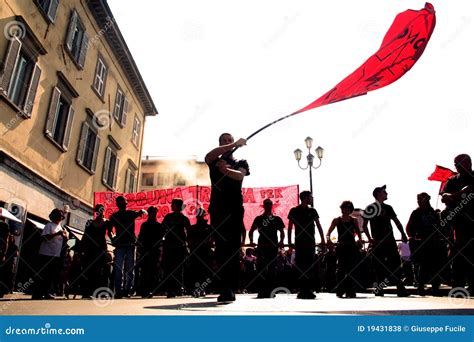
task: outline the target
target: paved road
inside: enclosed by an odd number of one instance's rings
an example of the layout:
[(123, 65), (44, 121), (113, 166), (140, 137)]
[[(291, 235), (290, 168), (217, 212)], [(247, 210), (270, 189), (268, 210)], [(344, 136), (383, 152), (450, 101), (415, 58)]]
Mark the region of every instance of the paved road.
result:
[(383, 297), (376, 297), (371, 294), (358, 294), (358, 298), (352, 299), (339, 299), (334, 294), (326, 293), (320, 293), (315, 300), (300, 300), (293, 294), (279, 294), (273, 299), (255, 299), (256, 295), (244, 294), (238, 295), (235, 302), (227, 304), (216, 304), (216, 295), (210, 295), (205, 298), (179, 297), (171, 299), (163, 297), (155, 297), (151, 299), (142, 299), (138, 297), (133, 297), (129, 299), (105, 299), (101, 300), (63, 299), (32, 301), (30, 297), (18, 294), (9, 295), (0, 301), (0, 315), (355, 315), (474, 315), (474, 298), (423, 297), (413, 296), (406, 298), (399, 298), (392, 294), (387, 294)]

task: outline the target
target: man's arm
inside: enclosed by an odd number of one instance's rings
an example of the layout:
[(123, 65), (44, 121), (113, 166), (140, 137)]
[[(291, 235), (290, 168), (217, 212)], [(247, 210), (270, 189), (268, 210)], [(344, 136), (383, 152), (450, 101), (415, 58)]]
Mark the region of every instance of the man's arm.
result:
[(289, 220), (288, 229), (288, 244), (291, 248), (293, 244), (292, 239), (292, 232), (294, 223), (293, 222), (290, 218)]
[(368, 239), (369, 242), (372, 242), (372, 238), (369, 232), (368, 227), (368, 220), (365, 218), (363, 218), (363, 229), (364, 233)]
[(242, 224), (241, 233), (241, 245), (245, 244), (246, 236), (246, 229), (244, 224)]
[(360, 242), (361, 240), (362, 242), (362, 237), (358, 221), (356, 218), (353, 218), (353, 220), (356, 230), (356, 234), (358, 237)]
[(225, 145), (220, 146), (215, 148), (206, 154), (205, 158), (205, 162), (209, 165), (217, 159), (223, 154), (231, 150), (236, 147), (240, 147), (246, 145), (246, 139), (240, 138), (235, 142), (231, 144)]
[(408, 240), (407, 236), (404, 231), (403, 227), (401, 223), (397, 217), (394, 217), (393, 220), (396, 226), (400, 232), (402, 236), (402, 240), (403, 242), (407, 242)]
[(220, 172), (224, 175), (234, 180), (240, 181), (244, 180), (243, 179), (247, 174), (247, 170), (244, 168), (240, 168), (236, 170), (232, 169), (228, 167), (227, 166), (226, 162), (222, 160), (218, 162), (218, 167)]
[(253, 245), (254, 245), (254, 233), (256, 229), (257, 231), (256, 219), (254, 219), (254, 223), (253, 221), (250, 231), (249, 229), (249, 236), (250, 244)]
[(324, 245), (326, 243), (325, 240), (323, 230), (319, 220), (319, 218), (318, 218), (314, 220), (316, 221), (315, 222), (321, 239), (321, 243)]

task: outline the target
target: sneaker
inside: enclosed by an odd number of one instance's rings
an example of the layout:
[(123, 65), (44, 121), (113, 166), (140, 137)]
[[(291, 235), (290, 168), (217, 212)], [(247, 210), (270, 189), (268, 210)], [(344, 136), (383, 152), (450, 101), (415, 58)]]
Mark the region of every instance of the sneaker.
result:
[(374, 290), (374, 295), (379, 297), (383, 297), (384, 296), (384, 292), (383, 289), (378, 289)]
[(410, 295), (408, 291), (407, 291), (405, 287), (402, 286), (397, 288), (397, 296), (400, 297), (409, 297)]
[(304, 292), (299, 292), (297, 296), (298, 299), (315, 299), (316, 297), (316, 296), (313, 292), (309, 291), (302, 291)]
[(218, 296), (217, 301), (220, 302), (230, 302), (235, 301), (235, 296), (234, 292), (230, 291), (222, 294)]
[(356, 296), (356, 292), (350, 291), (346, 293), (346, 298), (356, 298), (357, 294)]

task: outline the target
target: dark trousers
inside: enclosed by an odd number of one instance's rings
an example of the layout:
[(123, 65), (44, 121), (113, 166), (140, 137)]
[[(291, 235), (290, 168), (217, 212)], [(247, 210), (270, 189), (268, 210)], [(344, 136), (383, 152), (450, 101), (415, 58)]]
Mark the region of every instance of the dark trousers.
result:
[(385, 242), (375, 242), (371, 250), (373, 264), (377, 283), (388, 285), (387, 282), (393, 285), (400, 286), (402, 285), (401, 276), (401, 261), (397, 246), (395, 241), (389, 241)]
[(428, 239), (426, 240), (417, 240), (415, 244), (410, 244), (413, 260), (418, 264), (417, 269), (418, 273), (417, 274), (418, 286), (421, 287), (425, 284), (429, 283), (436, 287), (440, 285), (441, 281), (440, 273), (443, 267), (443, 258), (445, 253), (441, 240)]
[(355, 243), (339, 243), (336, 248), (337, 262), (337, 267), (336, 276), (337, 284), (336, 291), (338, 294), (351, 293), (355, 293), (355, 281), (354, 283), (355, 270), (357, 263), (359, 260), (359, 249)]
[(142, 249), (140, 252), (141, 257), (140, 264), (140, 295), (146, 295), (153, 294), (157, 287), (158, 266), (160, 253), (160, 250), (150, 249)]
[(257, 252), (257, 274), (259, 275), (258, 288), (258, 293), (264, 295), (268, 295), (272, 292), (275, 287), (276, 269), (276, 261), (278, 253), (278, 247), (258, 247)]
[(216, 260), (218, 266), (217, 273), (217, 277), (220, 293), (225, 294), (238, 289), (239, 285), (240, 263), (241, 236), (243, 227), (243, 208), (237, 208), (233, 211), (229, 212), (215, 212), (211, 214), (211, 223), (214, 233)]
[(163, 254), (164, 286), (168, 292), (177, 293), (181, 293), (182, 286), (183, 282), (183, 275), (184, 263), (186, 256), (186, 248), (183, 246), (170, 246), (164, 245)]
[(307, 248), (297, 247), (295, 250), (295, 260), (296, 268), (298, 276), (298, 280), (300, 292), (309, 292), (313, 291), (314, 276), (313, 265), (314, 261), (315, 251), (314, 247)]
[(81, 290), (82, 288), (82, 296), (92, 296), (95, 290), (106, 285), (105, 275), (103, 274), (105, 262), (105, 251), (89, 251), (84, 254), (81, 260), (83, 272)]
[(457, 237), (454, 245), (453, 254), (453, 273), (454, 287), (464, 287), (466, 284), (466, 280), (472, 290), (474, 287), (474, 237), (465, 236)]
[(59, 273), (61, 269), (61, 258), (57, 257), (42, 255), (40, 254), (38, 258), (38, 264), (39, 264), (37, 276), (35, 278), (34, 288), (33, 293), (33, 297), (37, 298), (49, 295), (51, 289), (51, 285), (53, 281), (57, 281), (59, 277)]

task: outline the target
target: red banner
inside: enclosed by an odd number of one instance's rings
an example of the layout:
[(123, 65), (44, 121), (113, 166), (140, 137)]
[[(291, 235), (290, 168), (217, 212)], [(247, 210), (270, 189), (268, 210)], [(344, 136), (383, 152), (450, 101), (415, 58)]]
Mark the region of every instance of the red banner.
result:
[[(150, 206), (156, 206), (158, 209), (158, 221), (162, 221), (165, 215), (171, 212), (171, 202), (173, 198), (178, 198), (182, 199), (185, 205), (183, 212), (191, 221), (193, 225), (196, 220), (196, 213), (198, 208), (203, 208), (207, 213), (209, 205), (211, 186), (189, 186), (166, 189), (160, 189), (149, 191), (144, 191), (135, 193), (97, 192), (94, 193), (94, 206), (101, 203), (105, 208), (105, 217), (109, 218), (112, 213), (118, 210), (115, 203), (115, 198), (121, 195), (127, 198), (128, 204), (127, 209), (134, 210), (146, 209)], [(274, 214), (280, 216), (287, 226), (287, 216), (290, 209), (299, 204), (298, 200), (299, 190), (297, 185), (292, 186), (278, 187), (244, 188), (242, 190), (245, 211), (244, 222), (246, 229), (249, 230), (255, 217), (263, 213), (263, 200), (268, 198), (272, 200), (274, 204)], [(140, 225), (146, 220), (146, 216), (136, 221), (135, 231), (138, 235)]]

